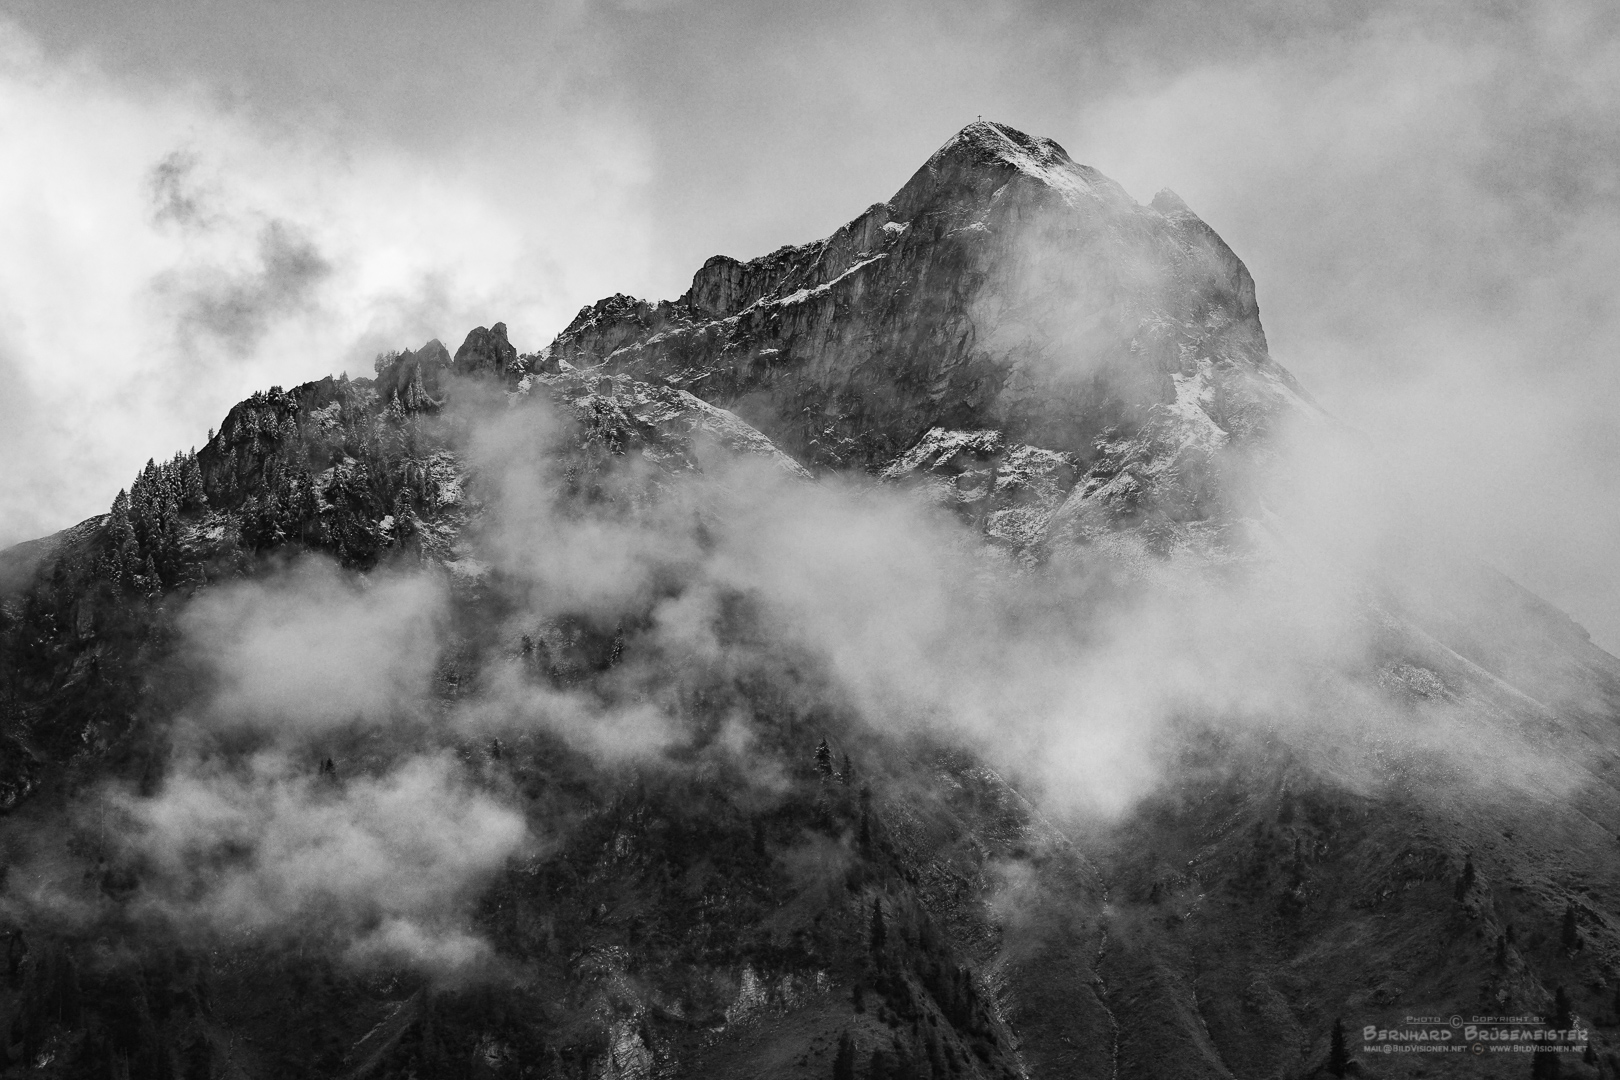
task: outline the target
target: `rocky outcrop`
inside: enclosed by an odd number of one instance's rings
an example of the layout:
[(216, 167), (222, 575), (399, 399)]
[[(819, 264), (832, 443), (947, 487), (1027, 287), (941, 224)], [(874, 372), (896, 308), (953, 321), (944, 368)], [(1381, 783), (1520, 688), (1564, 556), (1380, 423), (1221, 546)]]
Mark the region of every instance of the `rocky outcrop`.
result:
[(1245, 440), (1263, 431), (1275, 414), (1305, 400), (1291, 377), (1268, 357), (1251, 276), (1216, 234), (1169, 191), (1142, 207), (1098, 171), (1073, 162), (1057, 143), (979, 121), (951, 138), (890, 200), (872, 207), (826, 239), (743, 262), (718, 255), (704, 264), (681, 299), (655, 304), (617, 295), (583, 311), (547, 350), (553, 361), (665, 380), (736, 412), (812, 467), (883, 467), (934, 428), (999, 430), (1010, 441), (1071, 455), (1084, 467), (1099, 457), (1098, 437), (1122, 438), (1184, 420)]
[(497, 322), (491, 327), (477, 327), (470, 331), (453, 357), (439, 339), (432, 339), (418, 349), (383, 354), (378, 357), (372, 386), (381, 401), (387, 402), (392, 395), (398, 395), (404, 408), (414, 411), (444, 395), (451, 377), (495, 380), (511, 390), (529, 370), (528, 358), (520, 356), (508, 339), (505, 322)]
[(1033, 552), (1045, 538), (1050, 517), (1073, 488), (1079, 471), (1073, 455), (1020, 444), (1010, 444), (998, 430), (952, 431), (936, 427), (880, 474), (884, 480), (918, 485), (937, 503), (980, 525), (987, 539), (1021, 553)]
[(784, 476), (808, 481), (810, 473), (756, 430), (733, 414), (680, 389), (638, 382), (627, 377), (586, 374), (571, 370), (554, 375), (542, 375), (523, 391), (541, 388), (554, 402), (567, 408), (579, 422), (587, 442), (601, 445), (615, 455), (635, 454), (655, 464), (661, 472), (675, 474), (701, 471), (706, 452), (717, 450), (728, 456), (755, 456), (771, 464)]
[[(431, 394), (440, 393), (447, 373), (454, 369), (452, 358), (445, 346), (437, 339), (432, 339), (417, 350), (379, 356), (377, 360), (375, 387), (382, 401), (387, 401), (392, 394), (406, 395), (413, 382), (418, 382), (424, 392)], [(469, 342), (481, 332), (481, 328), (469, 335)], [(468, 350), (465, 343), (461, 350)]]
[(453, 365), (458, 374), (473, 376), (484, 374), (504, 377), (515, 372), (518, 362), (517, 350), (508, 341), (506, 324), (497, 321), (491, 328), (478, 327), (471, 331), (455, 354)]

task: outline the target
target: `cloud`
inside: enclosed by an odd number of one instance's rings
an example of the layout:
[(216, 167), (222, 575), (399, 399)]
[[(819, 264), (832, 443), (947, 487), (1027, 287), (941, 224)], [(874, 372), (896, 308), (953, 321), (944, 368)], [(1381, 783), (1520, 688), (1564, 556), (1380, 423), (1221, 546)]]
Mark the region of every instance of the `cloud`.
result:
[[(661, 472), (637, 455), (585, 457), (572, 448), (580, 433), (543, 408), (503, 410), (476, 439), (478, 462), (494, 474), (477, 540), (513, 613), (504, 632), (513, 640), (581, 617), (600, 634), (616, 632), (617, 665), (593, 675), (587, 689), (560, 691), (506, 653), (480, 679), (486, 697), (462, 707), (462, 721), (478, 730), (543, 728), (606, 763), (719, 752), (728, 708), (748, 709), (755, 692), (798, 715), (857, 716), (857, 733), (963, 741), (1062, 811), (1117, 815), (1165, 781), (1177, 744), (1209, 733), (1261, 743), (1272, 738), (1360, 790), (1398, 781), (1383, 756), (1391, 747), (1437, 784), (1563, 791), (1573, 779), (1555, 754), (1528, 745), (1517, 725), (1542, 715), (1369, 601), (1369, 586), (1400, 564), (1414, 519), (1374, 485), (1329, 484), (1344, 500), (1319, 498), (1326, 465), (1311, 461), (1267, 489), (1274, 525), (1236, 530), (1237, 562), (1216, 572), (1198, 556), (1146, 561), (1123, 578), (1096, 549), (1069, 549), (1035, 569), (986, 545), (971, 528), (903, 489), (850, 476), (799, 482), (748, 458), (708, 460), (701, 471)], [(776, 751), (742, 739), (743, 756), (760, 776)], [(1391, 674), (1395, 656), (1422, 674)], [(1353, 476), (1353, 459), (1328, 462)], [(1430, 689), (1408, 695), (1412, 677)]]
[[(843, 21), (585, 5), (558, 16), (544, 74), (520, 66), (530, 16), (495, 4), (496, 36), (427, 10), (378, 35), (352, 68), (331, 62), (352, 33), (337, 12), (291, 21), (249, 49), (256, 73), (234, 83), (216, 59), (245, 14), (176, 35), (176, 59), (43, 46), (8, 23), (0, 115), (18, 146), (0, 170), (0, 240), (19, 255), (0, 267), (6, 353), (40, 422), (0, 429), (0, 452), (50, 466), (41, 481), (0, 486), (4, 529), (97, 512), (141, 460), (196, 439), (246, 390), (316, 375), (379, 350), (503, 318), (538, 344), (583, 301), (620, 289), (677, 291), (705, 253), (810, 239), (891, 190), (955, 127), (981, 112), (1054, 137), (1139, 195), (1173, 186), (1253, 268), (1273, 350), (1328, 407), (1372, 436), (1361, 475), (1398, 477), (1442, 526), (1573, 610), (1612, 646), (1620, 586), (1605, 539), (1620, 529), (1611, 296), (1620, 231), (1611, 172), (1617, 35), (1599, 5), (1573, 3), (1452, 19), (1379, 5), (1349, 15), (1260, 4), (1215, 16), (1164, 4), (1069, 13), (1047, 4), (996, 4), (983, 32), (963, 33), (979, 9), (886, 4)], [(1385, 634), (1317, 562), (1299, 555), (1242, 588), (1197, 585), (1175, 571), (1121, 594), (1081, 568), (1037, 578), (979, 551), (954, 523), (862, 484), (789, 485), (721, 467), (637, 505), (649, 473), (619, 476), (626, 499), (581, 515), (560, 498), (566, 478), (542, 467), (557, 434), (533, 414), (485, 426), (472, 453), (493, 492), (484, 554), (533, 624), (572, 614), (602, 634), (624, 624), (631, 645), (600, 696), (558, 692), (493, 661), (491, 709), (464, 722), (539, 726), (606, 760), (644, 760), (691, 745), (690, 716), (658, 688), (662, 664), (682, 657), (681, 679), (768, 673), (797, 704), (853, 707), (880, 732), (948, 728), (1077, 803), (1116, 809), (1157, 781), (1165, 734), (1190, 721), (1292, 731), (1302, 746), (1365, 746), (1370, 733), (1443, 754), (1468, 687), (1438, 669), (1439, 696), (1377, 693)], [(211, 712), (295, 737), (413, 714), (428, 679), (440, 630), (430, 588), (382, 581), (375, 596), (241, 593), (269, 614), (197, 609), (221, 691)], [(389, 58), (398, 43), (442, 25), (453, 77)], [(1402, 511), (1346, 539), (1372, 559), (1381, 527), (1406, 523)], [(807, 655), (823, 667), (831, 686), (780, 675)], [(311, 104), (322, 84), (338, 88), (330, 112)], [(1474, 777), (1493, 776), (1485, 761), (1452, 757)]]
[(203, 593), (187, 607), (181, 619), (185, 651), (206, 669), (214, 690), (205, 707), (209, 722), (222, 727), (246, 727), (297, 740), (357, 723), (386, 725), (416, 719), (430, 690), (447, 613), (444, 585), (432, 574), (380, 574), (364, 579), (351, 578), (323, 559), (309, 558), (283, 573), (262, 580), (225, 585)]
[[(16, 148), (0, 171), (0, 239), (16, 256), (0, 269), (0, 312), (50, 430), (0, 435), (0, 452), (27, 455), (46, 478), (2, 495), (0, 543), (98, 511), (144, 459), (195, 442), (246, 391), (366, 364), (373, 353), (505, 318), (517, 338), (540, 344), (583, 303), (616, 291), (672, 296), (715, 250), (744, 256), (821, 235), (896, 187), (956, 127), (980, 113), (1050, 136), (1142, 197), (1168, 184), (1210, 221), (1254, 269), (1273, 352), (1333, 411), (1369, 432), (1461, 536), (1590, 625), (1611, 648), (1619, 640), (1620, 580), (1597, 539), (1620, 529), (1620, 434), (1601, 404), (1619, 391), (1604, 344), (1614, 338), (1612, 132), (1618, 35), (1610, 6), (1583, 1), (1493, 8), (1255, 4), (1196, 12), (1183, 5), (876, 4), (828, 18), (707, 6), (484, 4), (476, 17), (425, 4), (380, 24), (324, 7), (268, 28), (250, 4), (223, 3), (204, 21), (179, 3), (116, 16), (73, 2), (34, 7), (6, 26), (0, 105)], [(205, 328), (239, 326), (231, 312), (255, 312), (266, 222), (285, 221), (329, 264), (319, 309), (267, 321), (250, 354)], [(154, 278), (209, 284), (218, 273), (228, 285), (193, 312), (194, 349), (174, 335), (175, 305), (149, 303)], [(208, 231), (152, 219), (169, 196), (202, 199)], [(435, 65), (407, 62), (421, 39), (438, 43)]]
[[(658, 484), (659, 469), (643, 458), (614, 459), (600, 446), (578, 451), (583, 433), (574, 418), (535, 399), (523, 407), (480, 415), (469, 441), (468, 460), (490, 497), (487, 518), (477, 526), (483, 550), (494, 566), (531, 591), (530, 604), (541, 610), (599, 613), (609, 620), (647, 594), (664, 568), (690, 561), (698, 551), (690, 506), (682, 502), (688, 488)], [(602, 501), (581, 514), (578, 495), (585, 475), (604, 484)]]
[(182, 150), (174, 150), (165, 155), (152, 169), (148, 180), (152, 203), (152, 219), (158, 223), (173, 223), (183, 228), (205, 228), (209, 219), (205, 203), (205, 195), (195, 184), (196, 154)]
[(199, 82), (147, 80), (78, 50), (56, 55), (9, 18), (0, 18), (0, 117), (12, 149), (0, 164), (0, 318), (6, 353), (42, 422), (0, 427), (0, 455), (29, 462), (30, 483), (0, 485), (0, 544), (10, 544), (100, 513), (146, 459), (200, 443), (231, 406), (254, 390), (368, 368), (374, 353), (439, 336), (453, 345), (470, 326), (504, 320), (527, 349), (567, 322), (580, 303), (612, 290), (611, 266), (636, 264), (644, 247), (641, 209), (633, 202), (645, 169), (634, 126), (585, 105), (548, 128), (521, 175), (489, 168), (487, 153), (401, 144), (372, 132), (338, 132), (313, 120), (270, 115), (245, 98), (214, 94)]
[(207, 332), (238, 351), (249, 351), (265, 334), (273, 320), (313, 310), (317, 303), (316, 288), (331, 275), (333, 267), (306, 234), (286, 221), (272, 220), (259, 232), (256, 266), (235, 273), (215, 268), (197, 268), (184, 275), (164, 274), (157, 279), (156, 288), (176, 304), (182, 329)]
[[(543, 342), (582, 303), (619, 290), (672, 294), (714, 249), (746, 255), (817, 236), (896, 188), (942, 138), (978, 112), (1050, 135), (1140, 195), (1173, 186), (1254, 269), (1273, 352), (1330, 408), (1370, 434), (1373, 449), (1328, 464), (1379, 489), (1398, 477), (1428, 514), (1580, 615), (1613, 648), (1620, 587), (1606, 537), (1617, 534), (1613, 266), (1620, 236), (1611, 174), (1617, 38), (1589, 4), (1459, 20), (1457, 30), (1385, 9), (1350, 16), (1261, 4), (1203, 14), (1179, 5), (1009, 5), (884, 5), (843, 19), (642, 4), (580, 5), (532, 55), (517, 7), (490, 6), (515, 32), (492, 35), (458, 9), (345, 30), (340, 6), (284, 21), (242, 49), (245, 7), (172, 43), (213, 59), (193, 68), (167, 57), (177, 7), (85, 20), (86, 34), (134, 17), (160, 58), (47, 46), (0, 22), (0, 122), (12, 144), (0, 170), (0, 380), (0, 452), (19, 463), (0, 484), (0, 544), (100, 511), (142, 460), (193, 442), (250, 390), (368, 366), (371, 353), (505, 319), (524, 348)], [(1289, 538), (1217, 576), (1174, 561), (1123, 583), (1085, 555), (1030, 571), (907, 494), (848, 477), (808, 485), (723, 459), (669, 482), (644, 460), (611, 466), (583, 506), (559, 453), (575, 433), (542, 411), (514, 410), (480, 423), (469, 456), (484, 476), (485, 516), (469, 537), (503, 606), (471, 697), (441, 710), (431, 680), (451, 638), (449, 586), (432, 573), (379, 573), (363, 584), (320, 564), (205, 592), (181, 619), (189, 655), (206, 677), (154, 795), (116, 794), (146, 913), (206, 932), (326, 935), (353, 961), (462, 972), (489, 959), (468, 902), (512, 858), (541, 843), (493, 768), (475, 777), (446, 744), (541, 732), (606, 767), (712, 770), (739, 801), (769, 801), (789, 786), (788, 721), (839, 728), (856, 748), (943, 737), (972, 746), (1051, 810), (1116, 816), (1173, 777), (1202, 738), (1261, 754), (1281, 750), (1356, 790), (1562, 794), (1575, 778), (1534, 710), (1376, 607), (1344, 568), (1378, 570), (1384, 541), (1416, 520), (1394, 502), (1350, 501), (1310, 463)], [(516, 656), (521, 635), (623, 637), (623, 653), (553, 676)], [(798, 882), (837, 881), (849, 852), (809, 839), (783, 860)], [(369, 742), (332, 780), (311, 767), (358, 719)], [(44, 852), (65, 891), (84, 875)], [(440, 43), (433, 65), (415, 61), (422, 39)], [(1020, 908), (1015, 868), (1001, 902)]]
[[(874, 777), (899, 753), (945, 744), (970, 747), (1045, 810), (1081, 821), (1116, 818), (1189, 768), (1189, 751), (1217, 742), (1223, 763), (1285, 759), (1354, 790), (1445, 800), (1477, 792), (1559, 798), (1578, 780), (1542, 709), (1386, 612), (1367, 583), (1386, 557), (1378, 544), (1401, 522), (1274, 493), (1275, 518), (1297, 522), (1290, 531), (1253, 524), (1253, 544), (1215, 572), (1204, 559), (1177, 555), (1121, 576), (1094, 548), (1058, 551), (1038, 565), (1010, 557), (915, 491), (863, 477), (791, 478), (771, 462), (711, 453), (695, 469), (654, 453), (612, 454), (586, 440), (573, 414), (505, 399), (459, 410), (446, 422), (469, 436), (484, 477), (457, 555), (477, 564), (478, 645), (460, 651), (462, 695), (434, 699), (431, 677), (444, 650), (471, 645), (450, 621), (451, 577), (416, 566), (349, 575), (320, 560), (201, 593), (180, 616), (182, 670), (201, 671), (200, 693), (180, 708), (165, 777), (151, 796), (109, 788), (121, 862), (136, 869), (138, 911), (211, 934), (314, 935), (356, 964), (402, 964), (457, 977), (491, 958), (467, 904), (511, 858), (565, 834), (566, 821), (535, 821), (495, 755), (462, 764), (494, 736), (552, 757), (561, 745), (610, 775), (664, 772), (707, 779), (742, 808), (774, 805), (794, 789), (814, 738), (827, 733)], [(783, 855), (796, 880), (835, 882), (847, 851), (808, 840)], [(339, 744), (337, 773), (315, 768)], [(594, 554), (610, 573), (578, 572)], [(9, 901), (39, 904), (48, 887)]]
[[(131, 910), (190, 935), (312, 938), (355, 965), (408, 966), (459, 979), (489, 964), (490, 948), (475, 930), (468, 904), (514, 855), (533, 851), (537, 841), (511, 794), (495, 775), (467, 767), (447, 745), (467, 731), (433, 727), (429, 692), (448, 629), (445, 583), (432, 571), (350, 575), (314, 556), (254, 580), (223, 585), (199, 594), (180, 612), (177, 657), (168, 675), (184, 703), (175, 717), (164, 777), (150, 795), (110, 782), (81, 808), (82, 825), (112, 845), (114, 859), (140, 884)], [(26, 895), (12, 891), (11, 903), (49, 906), (90, 919), (96, 904), (57, 872)], [(51, 861), (34, 852), (30, 867), (50, 869)], [(184, 678), (199, 673), (188, 699)]]
[[(21, 455), (29, 448), (54, 443), (64, 446), (64, 454), (70, 459), (62, 466), (73, 467), (77, 454), (67, 433), (55, 427), (26, 366), (13, 358), (8, 334), (0, 327), (0, 434), (0, 447), (11, 446)], [(52, 476), (21, 467), (0, 470), (0, 502), (11, 509), (0, 517), (0, 547), (45, 535), (60, 525), (50, 506), (57, 495)]]
[(1213, 57), (1146, 88), (1089, 101), (1077, 113), (1085, 154), (1139, 196), (1169, 184), (1225, 237), (1253, 270), (1273, 356), (1295, 372), (1323, 405), (1370, 436), (1366, 466), (1405, 487), (1460, 548), (1477, 552), (1579, 618), (1611, 650), (1620, 644), (1620, 577), (1602, 539), (1620, 527), (1620, 424), (1608, 404), (1620, 391), (1610, 343), (1620, 331), (1620, 312), (1605, 284), (1620, 274), (1620, 197), (1608, 166), (1617, 148), (1609, 118), (1620, 105), (1615, 20), (1600, 4), (1525, 5), (1500, 17), (1437, 22), (1415, 11), (1394, 12), (1241, 59)]
[(679, 719), (650, 701), (606, 700), (590, 691), (562, 691), (526, 672), (520, 664), (502, 662), (484, 672), (478, 697), (461, 705), (455, 717), (460, 732), (506, 736), (529, 731), (546, 731), (580, 753), (610, 765), (632, 762), (657, 763), (668, 750), (688, 744), (692, 731), (684, 729)]
[(479, 888), (530, 840), (523, 816), (471, 784), (447, 753), (409, 757), (384, 773), (335, 779), (294, 768), (289, 758), (263, 754), (237, 766), (193, 761), (172, 775), (151, 799), (119, 795), (114, 805), (129, 818), (125, 844), (143, 862), (143, 902), (150, 911), (217, 933), (311, 933), (342, 938), (349, 956), (359, 962), (409, 962), (430, 970), (450, 971), (487, 958), (488, 946), (469, 931), (464, 908)]

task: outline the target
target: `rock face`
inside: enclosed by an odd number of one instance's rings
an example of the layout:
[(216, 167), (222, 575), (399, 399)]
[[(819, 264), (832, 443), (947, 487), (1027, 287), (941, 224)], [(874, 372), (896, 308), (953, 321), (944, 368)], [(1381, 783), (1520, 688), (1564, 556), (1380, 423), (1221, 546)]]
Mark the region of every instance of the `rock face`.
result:
[[(1564, 616), (1497, 574), (1414, 551), (1378, 580), (1351, 580), (1331, 631), (1358, 648), (1302, 654), (1270, 593), (1211, 632), (1199, 599), (1242, 576), (1240, 529), (1272, 529), (1236, 475), (1277, 450), (1273, 432), (1316, 408), (1268, 354), (1248, 270), (1171, 192), (1145, 206), (1047, 140), (976, 122), (948, 141), (900, 191), (824, 240), (745, 261), (711, 258), (672, 303), (613, 296), (585, 310), (542, 352), (519, 355), (502, 323), (378, 358), (374, 377), (271, 388), (236, 405), (206, 448), (147, 466), (104, 516), (0, 555), (0, 1072), (47, 1077), (806, 1077), (1308, 1077), (1330, 1068), (1330, 1030), (1422, 1014), (1574, 1013), (1593, 1033), (1598, 1068), (1566, 1056), (1563, 1075), (1613, 1075), (1614, 982), (1620, 969), (1620, 666)], [(1064, 664), (1113, 670), (1122, 633), (1091, 611), (1156, 596), (1127, 690), (1085, 704), (1112, 725), (1063, 751), (1104, 760), (1139, 720), (1131, 694), (1169, 687), (1157, 785), (1111, 815), (1066, 817), (993, 757), (1017, 728), (908, 730), (848, 672), (888, 648), (922, 671), (938, 641), (968, 640), (951, 664), (998, 657), (1018, 678), (997, 684), (1021, 711), (1047, 642), (1079, 626)], [(884, 533), (903, 558), (820, 563), (829, 508), (915, 506), (914, 495), (972, 524), (945, 530), (932, 510)], [(883, 619), (924, 552), (957, 574), (917, 626)], [(815, 645), (789, 603), (819, 594), (882, 637)], [(1283, 537), (1267, 585), (1285, 601), (1332, 588)], [(1020, 598), (1014, 617), (946, 629), (954, 599), (996, 587)], [(1210, 693), (1188, 690), (1182, 632), (1215, 639)], [(236, 638), (222, 611), (257, 624), (245, 670), (210, 667)], [(1422, 1074), (1435, 1061), (1381, 1056), (1352, 1064), (1366, 1077)], [(1525, 1076), (1530, 1062), (1509, 1054), (1469, 1060), (1470, 1076)], [(276, 726), (231, 703), (247, 687), (267, 698)], [(1265, 723), (1222, 726), (1257, 691)], [(944, 555), (900, 533), (938, 527), (950, 538)], [(301, 601), (286, 568), (326, 567)], [(329, 672), (325, 650), (354, 655), (349, 679)], [(1356, 721), (1327, 735), (1316, 710)]]
[[(413, 382), (426, 394), (439, 394), (446, 374), (454, 369), (454, 363), (447, 349), (436, 338), (414, 351), (404, 351), (392, 357), (379, 357), (375, 390), (384, 402), (393, 394), (408, 395)], [(474, 334), (488, 332), (481, 329)], [(465, 344), (461, 352), (468, 351)]]
[(507, 329), (504, 323), (498, 322), (489, 328), (477, 327), (467, 337), (455, 355), (454, 366), (458, 373), (471, 376), (486, 374), (504, 378), (516, 369), (518, 354), (507, 338)]
[[(1086, 477), (1065, 516), (1065, 537), (1086, 538), (1122, 524), (1146, 524), (1157, 548), (1197, 545), (1196, 526), (1234, 511), (1218, 479), (1222, 454), (1249, 450), (1286, 411), (1315, 409), (1290, 375), (1268, 357), (1250, 272), (1220, 238), (1168, 190), (1143, 207), (1096, 170), (1074, 163), (1055, 142), (979, 121), (952, 137), (887, 203), (876, 204), (827, 239), (743, 262), (719, 255), (707, 261), (679, 300), (652, 304), (618, 294), (583, 310), (546, 351), (548, 360), (669, 382), (735, 411), (811, 468), (886, 468), (933, 429), (998, 431), (1009, 441), (1068, 456)], [(1027, 543), (1046, 539), (1045, 522), (1023, 522), (1015, 533)]]
[(939, 502), (981, 524), (986, 537), (1015, 551), (1029, 552), (1046, 537), (1049, 521), (1075, 485), (1079, 470), (1075, 455), (1009, 442), (998, 430), (958, 431), (934, 428), (879, 474), (887, 481), (923, 483)]
[(816, 467), (875, 466), (892, 460), (933, 427), (1000, 430), (1011, 440), (1092, 460), (1094, 439), (1108, 431), (1130, 435), (1155, 422), (1156, 410), (1197, 411), (1240, 440), (1263, 430), (1270, 415), (1298, 399), (1298, 386), (1268, 357), (1250, 273), (1219, 237), (1168, 191), (1144, 208), (1099, 172), (1071, 161), (1058, 144), (980, 121), (948, 141), (889, 202), (875, 205), (827, 239), (744, 262), (721, 256), (708, 260), (681, 299), (656, 305), (617, 295), (582, 311), (548, 349), (554, 359), (663, 378), (737, 411), (785, 448)]
[(703, 447), (717, 448), (725, 454), (763, 459), (786, 477), (809, 481), (810, 473), (761, 434), (735, 416), (683, 390), (633, 381), (625, 376), (609, 376), (571, 371), (541, 376), (524, 387), (523, 393), (540, 391), (568, 408), (580, 422), (587, 441), (598, 443), (617, 456), (635, 452), (653, 462), (662, 472), (676, 474), (700, 470)]

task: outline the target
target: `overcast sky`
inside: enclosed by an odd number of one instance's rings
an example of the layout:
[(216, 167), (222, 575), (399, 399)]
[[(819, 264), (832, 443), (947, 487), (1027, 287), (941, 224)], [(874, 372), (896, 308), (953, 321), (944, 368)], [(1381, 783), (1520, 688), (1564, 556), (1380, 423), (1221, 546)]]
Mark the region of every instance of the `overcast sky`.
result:
[(1330, 410), (1380, 440), (1385, 468), (1422, 493), (1478, 551), (1573, 614), (1612, 650), (1620, 647), (1620, 310), (1620, 36), (1615, 5), (1264, 0), (1063, 3), (617, 2), (198, 0), (0, 0), (0, 544), (25, 539), (101, 511), (144, 459), (200, 443), (232, 403), (254, 389), (342, 370), (367, 374), (375, 352), (441, 336), (453, 349), (471, 325), (505, 319), (520, 349), (543, 346), (580, 306), (612, 292), (673, 298), (709, 254), (752, 255), (821, 236), (894, 190), (954, 130), (980, 115), (1053, 138), (1144, 200), (1168, 185), (1220, 232), (1253, 270), (1272, 351)]

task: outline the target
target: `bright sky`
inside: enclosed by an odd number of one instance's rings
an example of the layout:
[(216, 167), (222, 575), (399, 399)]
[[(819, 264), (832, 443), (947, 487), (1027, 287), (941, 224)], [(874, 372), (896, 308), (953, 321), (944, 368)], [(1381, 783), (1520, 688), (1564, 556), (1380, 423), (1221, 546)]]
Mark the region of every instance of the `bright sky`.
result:
[(0, 454), (0, 544), (48, 532), (102, 510), (143, 460), (201, 442), (233, 402), (262, 386), (369, 368), (375, 352), (440, 336), (453, 348), (472, 325), (505, 319), (520, 349), (539, 348), (583, 305), (612, 292), (672, 298), (709, 254), (749, 256), (823, 235), (895, 189), (949, 135), (979, 114), (1056, 140), (1144, 201), (1168, 185), (1222, 234), (1254, 272), (1271, 349), (1329, 409), (1377, 439), (1385, 461), (1490, 559), (1620, 649), (1620, 309), (1620, 13), (1608, 2), (1382, 4), (1336, 0), (830, 3), (472, 0), (156, 0), (114, 6), (85, 0), (0, 0)]

